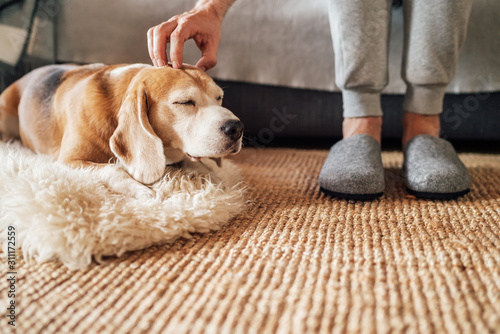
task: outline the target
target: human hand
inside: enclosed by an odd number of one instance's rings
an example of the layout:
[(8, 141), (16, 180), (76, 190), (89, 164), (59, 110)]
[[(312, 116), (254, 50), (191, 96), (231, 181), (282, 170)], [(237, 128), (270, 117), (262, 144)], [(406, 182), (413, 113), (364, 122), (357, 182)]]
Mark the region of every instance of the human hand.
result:
[(217, 62), (217, 51), (221, 36), (221, 32), (222, 16), (215, 10), (208, 6), (200, 6), (182, 14), (173, 17), (167, 21), (149, 29), (147, 34), (149, 55), (154, 65), (158, 67), (165, 66), (168, 62), (166, 51), (167, 43), (170, 43), (170, 57), (173, 68), (181, 68), (183, 61), (183, 48), (185, 41), (192, 38), (202, 53), (201, 59), (197, 62), (196, 66), (205, 71), (215, 66)]

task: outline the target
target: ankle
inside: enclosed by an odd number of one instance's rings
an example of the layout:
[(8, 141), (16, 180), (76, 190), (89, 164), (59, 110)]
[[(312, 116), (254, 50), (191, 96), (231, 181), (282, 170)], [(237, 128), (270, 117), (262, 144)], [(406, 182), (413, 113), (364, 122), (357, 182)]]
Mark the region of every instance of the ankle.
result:
[(439, 137), (441, 128), (440, 125), (440, 119), (439, 115), (428, 115), (418, 114), (406, 111), (403, 118), (403, 132), (402, 145), (404, 146), (407, 142), (413, 138), (418, 135), (429, 135)]
[(367, 134), (373, 137), (380, 145), (381, 141), (382, 121), (382, 117), (378, 116), (372, 116), (368, 117), (362, 117), (348, 118), (344, 118), (343, 125), (343, 139), (346, 139), (355, 135), (360, 134)]

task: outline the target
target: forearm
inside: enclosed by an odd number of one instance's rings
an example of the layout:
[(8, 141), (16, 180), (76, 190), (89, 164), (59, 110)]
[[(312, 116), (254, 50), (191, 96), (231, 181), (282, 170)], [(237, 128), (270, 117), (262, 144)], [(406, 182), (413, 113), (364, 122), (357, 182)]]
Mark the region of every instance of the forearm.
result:
[(222, 21), (223, 18), (229, 9), (235, 1), (236, 0), (198, 0), (194, 8), (206, 8), (215, 12), (216, 16)]

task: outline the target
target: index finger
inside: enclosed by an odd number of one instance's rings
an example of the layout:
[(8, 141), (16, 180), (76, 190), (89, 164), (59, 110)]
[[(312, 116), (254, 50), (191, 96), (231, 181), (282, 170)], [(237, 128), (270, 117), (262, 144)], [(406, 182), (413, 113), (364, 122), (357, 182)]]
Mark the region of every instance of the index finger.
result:
[(177, 26), (170, 36), (170, 55), (172, 62), (172, 67), (179, 69), (182, 67), (183, 59), (183, 47), (184, 43), (187, 39), (188, 36), (180, 26)]

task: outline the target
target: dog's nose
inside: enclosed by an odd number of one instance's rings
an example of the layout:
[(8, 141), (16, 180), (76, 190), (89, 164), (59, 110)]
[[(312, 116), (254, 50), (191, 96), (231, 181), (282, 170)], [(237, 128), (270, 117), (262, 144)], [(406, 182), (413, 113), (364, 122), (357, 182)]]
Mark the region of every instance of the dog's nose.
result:
[(237, 140), (241, 137), (243, 133), (244, 127), (243, 123), (240, 121), (230, 120), (232, 121), (227, 121), (221, 128), (221, 129), (224, 133), (226, 135), (232, 139)]

